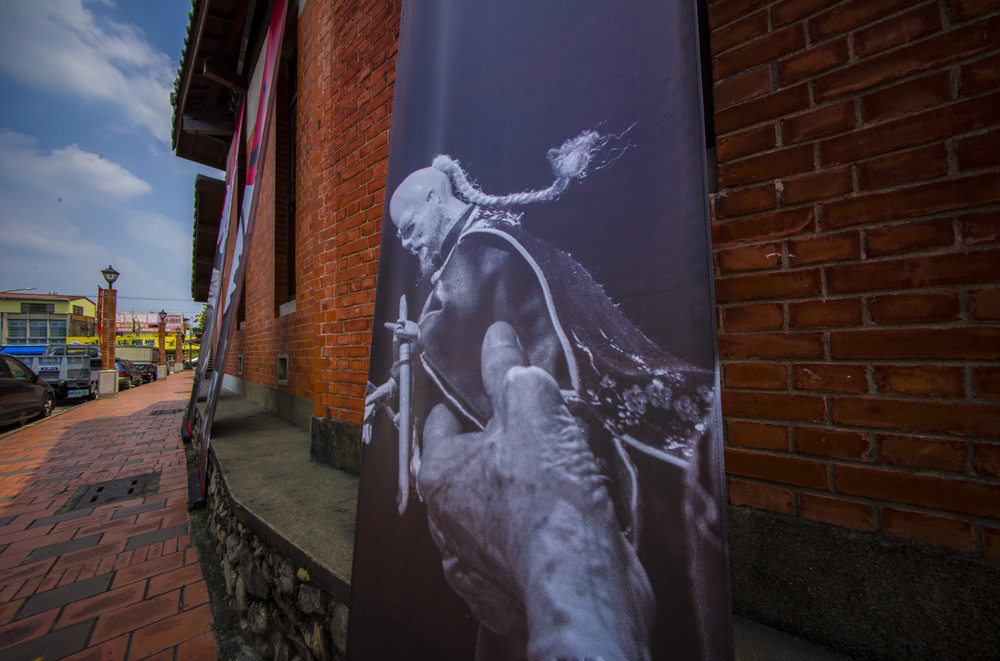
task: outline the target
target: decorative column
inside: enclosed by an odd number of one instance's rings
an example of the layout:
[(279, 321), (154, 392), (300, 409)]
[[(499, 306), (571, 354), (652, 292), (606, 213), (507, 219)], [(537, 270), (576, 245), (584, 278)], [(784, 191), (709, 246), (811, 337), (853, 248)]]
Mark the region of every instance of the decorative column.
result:
[(184, 340), (184, 333), (177, 333), (175, 341), (175, 347), (174, 360), (175, 364), (184, 365), (184, 354), (183, 350)]
[(110, 289), (99, 289), (99, 298), (101, 310), (99, 321), (100, 328), (98, 335), (104, 369), (113, 370), (115, 361), (116, 323), (116, 303), (117, 291)]
[(163, 309), (159, 313), (158, 336), (159, 358), (157, 372), (157, 379), (166, 378), (168, 371), (166, 366), (165, 351), (165, 321), (167, 314)]
[(99, 288), (98, 297), (98, 341), (101, 352), (103, 368), (96, 379), (96, 384), (92, 384), (92, 392), (101, 397), (113, 397), (117, 395), (118, 389), (118, 375), (115, 365), (116, 319), (116, 301), (117, 293), (112, 286), (120, 274), (110, 265), (101, 272), (108, 285), (108, 289)]

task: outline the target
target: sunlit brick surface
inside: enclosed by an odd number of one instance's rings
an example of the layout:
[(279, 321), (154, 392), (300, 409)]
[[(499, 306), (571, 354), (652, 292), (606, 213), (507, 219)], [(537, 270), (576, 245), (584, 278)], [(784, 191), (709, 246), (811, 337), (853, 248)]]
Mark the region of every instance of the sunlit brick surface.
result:
[[(156, 410), (185, 408), (191, 385), (190, 371), (120, 393), (117, 398), (87, 402), (50, 419), (19, 429), (4, 428), (0, 441), (0, 657), (8, 658), (116, 658), (140, 659), (162, 652), (170, 659), (217, 659), (206, 588), (193, 540), (187, 510), (187, 470), (179, 432), (183, 413), (149, 415)], [(158, 491), (144, 497), (74, 511), (58, 512), (80, 486), (159, 471)]]
[(713, 197), (712, 223), (731, 502), (1000, 559), (1000, 483), (997, 468), (1000, 404), (996, 364), (1000, 357), (1000, 149), (1000, 53), (1000, 20), (997, 3), (974, 0), (927, 2), (848, 0), (708, 0), (720, 191)]

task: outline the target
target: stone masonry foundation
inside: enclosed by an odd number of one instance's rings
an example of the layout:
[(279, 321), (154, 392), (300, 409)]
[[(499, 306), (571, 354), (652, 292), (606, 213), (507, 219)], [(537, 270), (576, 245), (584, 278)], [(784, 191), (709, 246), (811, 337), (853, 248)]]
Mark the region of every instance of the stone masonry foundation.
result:
[(260, 657), (277, 661), (345, 660), (347, 632), (348, 607), (312, 579), (309, 571), (274, 549), (238, 518), (230, 502), (226, 486), (218, 471), (213, 471), (209, 487), (210, 527), (217, 543), (229, 606), (238, 614), (240, 626), (253, 634), (252, 638)]

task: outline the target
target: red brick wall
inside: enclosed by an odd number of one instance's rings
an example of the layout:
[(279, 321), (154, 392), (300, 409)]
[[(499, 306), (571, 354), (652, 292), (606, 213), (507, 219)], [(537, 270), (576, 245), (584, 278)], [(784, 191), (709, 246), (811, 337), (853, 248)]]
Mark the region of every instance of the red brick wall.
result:
[[(329, 2), (309, 1), (298, 18), (296, 81), (297, 96), (296, 141), (298, 147), (296, 157), (297, 188), (296, 195), (296, 312), (291, 315), (300, 325), (295, 328), (298, 350), (291, 355), (290, 376), (298, 394), (316, 403), (329, 386), (323, 379), (322, 345), (317, 332), (325, 322), (327, 300), (325, 263), (331, 225), (329, 221), (334, 203), (325, 180), (329, 171), (329, 156), (333, 127), (330, 120), (333, 83), (329, 68), (333, 57), (332, 35), (333, 15)], [(316, 410), (316, 414), (325, 415), (325, 411)]]
[(398, 28), (401, 1), (357, 0), (327, 3), (331, 14), (324, 37), (330, 51), (323, 68), (330, 81), (323, 100), (322, 123), (329, 127), (329, 139), (315, 167), (323, 169), (318, 187), (306, 190), (318, 191), (323, 203), (320, 220), (323, 249), (320, 280), (322, 323), (317, 338), (317, 385), (324, 388), (317, 402), (316, 414), (361, 423), (366, 384), (381, 225)]
[(866, 531), (875, 531), (1000, 560), (1000, 218), (1000, 3), (995, 0), (778, 0), (709, 0), (719, 184), (712, 215), (727, 441), (726, 458), (731, 502)]

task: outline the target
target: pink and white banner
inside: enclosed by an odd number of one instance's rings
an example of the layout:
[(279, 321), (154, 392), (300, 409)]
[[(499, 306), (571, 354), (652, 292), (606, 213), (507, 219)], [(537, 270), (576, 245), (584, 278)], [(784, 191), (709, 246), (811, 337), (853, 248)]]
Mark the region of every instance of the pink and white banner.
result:
[(222, 272), (224, 268), (233, 201), (237, 191), (241, 189), (241, 182), (237, 181), (244, 108), (244, 101), (241, 100), (236, 119), (234, 133), (227, 160), (225, 195), (221, 216), (204, 318), (199, 357), (186, 418), (182, 430), (182, 436), (187, 442), (193, 437), (197, 408), (197, 402), (207, 369), (215, 350), (218, 336), (218, 328), (221, 323), (221, 314), (218, 314), (221, 296)]
[(275, 0), (272, 8), (266, 42), (254, 70), (253, 83), (247, 95), (254, 102), (247, 104), (247, 126), (249, 134), (247, 172), (242, 207), (237, 223), (233, 254), (226, 287), (224, 304), (214, 358), (214, 364), (200, 437), (201, 441), (198, 469), (202, 498), (207, 492), (208, 451), (212, 424), (225, 370), (231, 339), (242, 294), (248, 249), (252, 240), (259, 193), (259, 187), (262, 170), (259, 166), (267, 150), (269, 129), (274, 113), (275, 88), (287, 7), (287, 0)]

